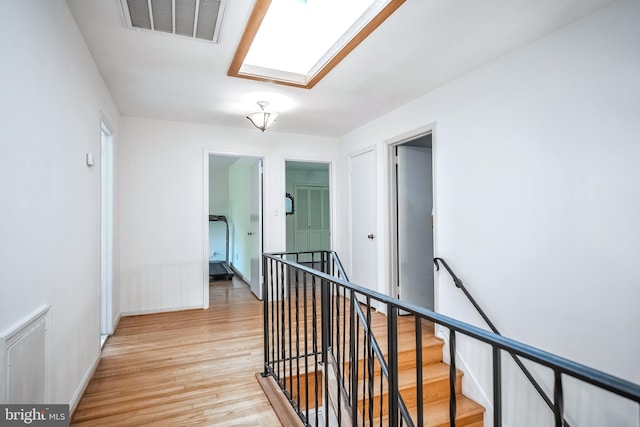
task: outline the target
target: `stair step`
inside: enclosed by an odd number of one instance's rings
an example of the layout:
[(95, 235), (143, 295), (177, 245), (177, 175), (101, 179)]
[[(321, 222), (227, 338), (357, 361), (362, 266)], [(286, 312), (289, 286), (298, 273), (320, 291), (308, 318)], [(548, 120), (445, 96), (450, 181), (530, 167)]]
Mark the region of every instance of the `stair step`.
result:
[[(422, 386), (423, 394), (423, 402), (432, 402), (448, 398), (450, 394), (449, 385), (449, 365), (440, 362), (423, 366), (423, 382)], [(399, 390), (407, 408), (417, 406), (417, 381), (415, 369), (398, 371)], [(382, 405), (382, 413), (387, 415), (388, 407), (388, 384), (385, 380), (382, 385), (382, 393), (380, 393), (380, 381), (377, 377), (374, 381), (374, 396), (373, 400), (374, 414), (380, 414), (380, 405)], [(363, 381), (359, 381), (359, 411), (368, 404), (368, 397), (365, 399), (363, 395), (364, 390), (369, 386)], [(456, 392), (461, 392), (461, 384), (462, 372), (456, 371)]]
[[(424, 366), (440, 363), (442, 359), (442, 341), (434, 337), (434, 339), (423, 345), (422, 362)], [(399, 371), (411, 369), (415, 369), (417, 362), (415, 348), (406, 348), (398, 351), (398, 369)], [(365, 359), (361, 357), (358, 361), (358, 379), (361, 380), (365, 378)], [(383, 350), (383, 355), (388, 363), (388, 356), (387, 352)], [(349, 364), (346, 360), (345, 365), (345, 370), (348, 374)], [(379, 367), (378, 362), (374, 362), (376, 366)]]
[[(456, 394), (456, 426), (461, 427), (484, 427), (484, 423), (483, 419), (485, 409), (474, 401), (460, 394)], [(423, 406), (424, 423), (423, 427), (450, 427), (449, 416), (449, 399), (443, 399), (428, 403)], [(408, 408), (413, 421), (417, 426), (417, 411), (416, 407)], [(382, 425), (389, 425), (389, 418), (386, 416), (382, 418)], [(374, 426), (380, 425), (380, 418), (376, 418), (373, 423)]]

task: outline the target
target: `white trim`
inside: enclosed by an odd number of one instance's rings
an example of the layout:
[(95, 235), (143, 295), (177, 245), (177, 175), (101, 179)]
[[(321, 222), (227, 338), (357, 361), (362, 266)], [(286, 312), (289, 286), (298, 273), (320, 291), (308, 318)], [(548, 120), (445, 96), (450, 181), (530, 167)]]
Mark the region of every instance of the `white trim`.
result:
[[(437, 232), (436, 209), (437, 205), (436, 198), (436, 137), (435, 133), (436, 127), (436, 121), (424, 126), (408, 131), (384, 141), (385, 150), (383, 150), (383, 162), (386, 166), (385, 174), (386, 180), (386, 186), (385, 203), (387, 207), (387, 222), (384, 224), (387, 229), (388, 241), (384, 249), (384, 254), (382, 259), (389, 260), (389, 264), (386, 276), (388, 280), (386, 289), (387, 295), (396, 298), (394, 288), (397, 284), (397, 255), (395, 249), (398, 237), (394, 229), (397, 220), (395, 209), (395, 179), (394, 168), (395, 164), (392, 152), (396, 147), (400, 145), (430, 134), (432, 135), (432, 177), (433, 197), (432, 195), (434, 224), (433, 231), (433, 244), (434, 256), (436, 256), (437, 250)], [(438, 275), (434, 273), (434, 311), (438, 312)]]
[(171, 307), (151, 308), (141, 309), (135, 310), (125, 311), (121, 313), (121, 317), (125, 317), (141, 315), (152, 314), (173, 312), (180, 311), (201, 309), (204, 308), (200, 305), (193, 305), (191, 306), (177, 306)]
[(336, 166), (337, 160), (334, 158), (327, 160), (326, 158), (308, 157), (283, 157), (284, 182), (283, 185), (284, 190), (281, 198), (282, 202), (282, 214), (284, 225), (284, 236), (285, 248), (286, 246), (286, 216), (284, 213), (284, 199), (286, 191), (286, 161), (328, 164), (328, 170), (330, 201), (330, 250), (336, 250), (338, 243), (337, 237), (339, 232), (337, 208), (337, 200), (338, 202), (337, 191), (335, 185), (337, 182), (337, 170)]
[[(114, 332), (113, 326), (113, 293), (115, 273), (114, 269), (115, 249), (115, 193), (116, 189), (115, 166), (115, 136), (110, 124), (104, 113), (100, 112), (100, 234), (100, 281), (99, 336), (110, 335)], [(105, 178), (105, 161), (108, 174)], [(103, 194), (106, 186), (107, 194)], [(106, 248), (107, 254), (103, 253)]]
[(112, 328), (115, 333), (115, 331), (120, 321), (122, 316), (121, 316), (120, 312), (116, 317), (113, 322)]
[[(261, 222), (262, 224), (258, 236), (261, 242), (261, 251), (265, 251), (265, 241), (264, 236), (265, 230), (269, 228), (271, 224), (266, 223), (269, 221), (270, 215), (265, 215), (265, 204), (264, 196), (265, 178), (269, 169), (269, 156), (265, 154), (252, 154), (211, 150), (205, 147), (202, 151), (203, 171), (202, 169), (203, 189), (203, 204), (200, 211), (203, 212), (202, 222), (203, 228), (203, 257), (202, 261), (203, 271), (203, 302), (202, 306), (197, 308), (209, 309), (209, 273), (208, 269), (209, 257), (209, 231), (208, 227), (209, 209), (209, 160), (210, 156), (232, 157), (239, 158), (261, 160), (262, 166), (262, 187), (260, 191)], [(262, 285), (262, 262), (259, 262), (260, 282)]]
[(51, 399), (51, 347), (50, 330), (51, 326), (50, 317), (50, 313), (51, 305), (47, 304), (38, 309), (29, 315), (23, 318), (12, 327), (2, 333), (0, 337), (0, 369), (3, 375), (0, 384), (0, 403), (6, 403), (8, 398), (8, 390), (7, 390), (9, 374), (7, 360), (7, 352), (12, 345), (17, 342), (25, 336), (40, 323), (44, 322), (45, 328), (45, 343), (44, 392), (44, 401), (48, 403)]
[(74, 414), (92, 379), (99, 364), (101, 356), (101, 351), (97, 351), (99, 352), (94, 356), (94, 359), (89, 368), (85, 373), (69, 404), (70, 406), (69, 415), (70, 413), (70, 419), (72, 419)]

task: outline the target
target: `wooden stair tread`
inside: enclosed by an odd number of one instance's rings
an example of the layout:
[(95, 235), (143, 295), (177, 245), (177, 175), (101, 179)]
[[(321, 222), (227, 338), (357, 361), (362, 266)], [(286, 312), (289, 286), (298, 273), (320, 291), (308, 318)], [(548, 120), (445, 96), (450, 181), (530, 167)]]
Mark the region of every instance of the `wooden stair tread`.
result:
[[(482, 427), (485, 408), (461, 394), (456, 394), (456, 425), (460, 427), (467, 426), (469, 427), (478, 425)], [(423, 405), (424, 427), (449, 427), (449, 399), (442, 399), (434, 402), (430, 402)], [(415, 424), (417, 424), (417, 409), (415, 406), (407, 408)], [(388, 416), (382, 417), (382, 425), (388, 425)], [(374, 425), (380, 425), (380, 418), (374, 420)]]

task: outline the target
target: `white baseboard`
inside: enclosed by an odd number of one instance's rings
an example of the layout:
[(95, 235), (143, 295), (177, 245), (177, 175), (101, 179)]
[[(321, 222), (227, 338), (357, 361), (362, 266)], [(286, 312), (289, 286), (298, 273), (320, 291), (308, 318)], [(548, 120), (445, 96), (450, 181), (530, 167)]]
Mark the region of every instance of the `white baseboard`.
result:
[(199, 309), (203, 309), (203, 305), (196, 305), (192, 306), (187, 306), (169, 307), (134, 310), (125, 311), (121, 312), (121, 316), (123, 317), (139, 315), (161, 313), (179, 311)]
[(72, 419), (75, 412), (90, 382), (94, 375), (99, 363), (101, 356), (101, 351), (98, 351), (91, 365), (85, 374), (79, 386), (73, 396), (70, 403), (70, 419)]
[(120, 312), (117, 317), (114, 320), (112, 327), (112, 332), (113, 330), (114, 334), (120, 321), (122, 316)]
[(243, 275), (243, 274), (236, 269), (233, 265), (230, 265), (231, 270), (234, 272), (235, 276), (236, 276), (244, 282), (249, 285), (250, 283)]

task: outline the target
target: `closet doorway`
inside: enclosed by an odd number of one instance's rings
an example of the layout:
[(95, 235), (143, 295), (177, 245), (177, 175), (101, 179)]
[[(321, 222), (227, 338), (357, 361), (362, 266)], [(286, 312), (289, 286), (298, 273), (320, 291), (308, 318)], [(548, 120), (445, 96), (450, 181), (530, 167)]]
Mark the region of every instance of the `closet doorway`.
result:
[(286, 211), (286, 246), (288, 252), (299, 252), (317, 250), (331, 250), (331, 244), (331, 202), (329, 171), (329, 163), (324, 163), (293, 161), (285, 161), (285, 170), (286, 192), (291, 208)]
[(432, 261), (434, 254), (433, 209), (433, 173), (432, 134), (429, 133), (390, 147), (391, 151), (392, 165), (391, 177), (393, 182), (392, 186), (392, 268), (395, 285), (395, 296), (403, 301), (432, 310), (434, 309), (434, 274)]

